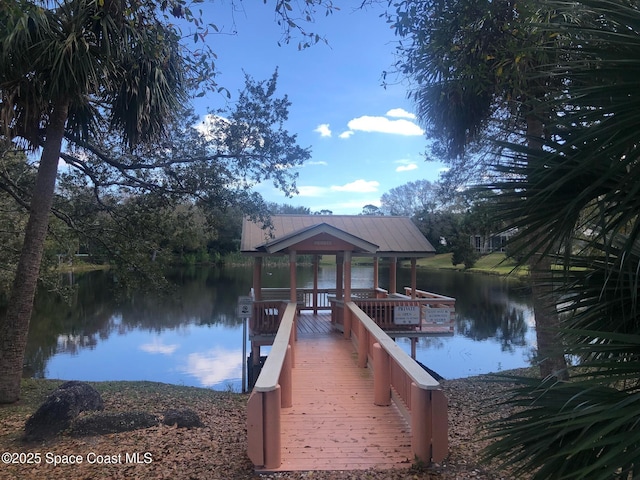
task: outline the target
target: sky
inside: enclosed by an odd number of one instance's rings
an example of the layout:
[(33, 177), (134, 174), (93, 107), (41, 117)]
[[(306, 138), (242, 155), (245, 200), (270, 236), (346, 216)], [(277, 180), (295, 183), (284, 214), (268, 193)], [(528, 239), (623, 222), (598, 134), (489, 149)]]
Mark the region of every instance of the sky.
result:
[[(380, 197), (393, 188), (420, 179), (436, 181), (445, 165), (435, 162), (426, 162), (423, 155), (428, 142), (413, 112), (413, 103), (407, 96), (407, 83), (391, 76), (392, 85), (383, 88), (382, 71), (393, 69), (397, 37), (381, 15), (382, 6), (359, 11), (347, 6), (327, 17), (321, 15), (314, 24), (304, 27), (327, 38), (328, 44), (321, 43), (299, 51), (296, 37), (288, 44), (277, 45), (282, 39), (281, 27), (277, 25), (273, 1), (244, 0), (240, 5), (244, 10), (232, 12), (231, 2), (217, 1), (203, 7), (205, 21), (216, 25), (224, 33), (207, 36), (207, 41), (217, 55), (218, 83), (228, 89), (234, 97), (243, 88), (245, 72), (257, 80), (267, 80), (278, 69), (278, 95), (288, 95), (291, 104), (287, 129), (298, 136), (299, 146), (311, 148), (311, 157), (298, 171), (297, 187), (299, 194), (289, 199), (268, 181), (255, 187), (267, 201), (307, 207), (313, 212), (329, 210), (336, 214), (360, 214), (365, 205), (380, 205)], [(224, 99), (218, 94), (212, 93), (193, 102), (197, 112), (204, 115), (208, 108), (215, 109), (224, 105)], [(355, 6), (360, 2), (338, 2)]]

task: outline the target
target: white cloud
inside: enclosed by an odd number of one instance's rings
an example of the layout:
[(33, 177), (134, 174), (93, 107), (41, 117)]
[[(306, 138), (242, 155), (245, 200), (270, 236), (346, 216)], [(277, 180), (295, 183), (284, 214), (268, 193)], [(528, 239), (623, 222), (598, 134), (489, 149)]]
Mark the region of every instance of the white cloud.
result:
[(410, 171), (418, 169), (418, 165), (414, 163), (408, 163), (410, 164), (401, 165), (397, 167), (395, 171), (398, 172), (403, 172)]
[(333, 191), (345, 192), (362, 193), (368, 193), (377, 191), (379, 186), (380, 185), (378, 181), (368, 181), (361, 179), (355, 181), (341, 186), (334, 185), (329, 188)]
[(406, 118), (414, 120), (416, 119), (416, 115), (405, 110), (401, 108), (396, 108), (389, 110), (386, 114), (386, 116), (391, 117), (402, 118)]
[(347, 139), (352, 136), (355, 132), (352, 130), (346, 130), (339, 135), (339, 138), (343, 139)]
[(322, 137), (331, 137), (332, 135), (329, 124), (320, 124), (315, 130), (314, 128), (314, 132), (320, 133), (321, 138)]
[(391, 120), (385, 117), (379, 116), (365, 116), (367, 115), (353, 119), (347, 123), (350, 130), (355, 131), (373, 132), (393, 134), (409, 136), (422, 136), (424, 132), (418, 125), (408, 120), (404, 119)]
[(203, 386), (209, 387), (230, 379), (237, 378), (241, 378), (243, 358), (241, 350), (228, 350), (221, 348), (216, 348), (209, 351), (201, 353), (193, 353), (188, 356), (187, 362), (187, 366), (183, 368), (185, 372), (197, 378)]
[(324, 161), (309, 161), (304, 163), (304, 166), (312, 166), (317, 165), (324, 166), (328, 166), (328, 162)]
[(319, 197), (323, 195), (326, 191), (326, 187), (310, 186), (298, 186), (298, 195), (304, 197)]
[(179, 344), (173, 344), (165, 345), (159, 337), (155, 337), (151, 343), (142, 344), (139, 349), (148, 353), (155, 354), (171, 355), (179, 348)]

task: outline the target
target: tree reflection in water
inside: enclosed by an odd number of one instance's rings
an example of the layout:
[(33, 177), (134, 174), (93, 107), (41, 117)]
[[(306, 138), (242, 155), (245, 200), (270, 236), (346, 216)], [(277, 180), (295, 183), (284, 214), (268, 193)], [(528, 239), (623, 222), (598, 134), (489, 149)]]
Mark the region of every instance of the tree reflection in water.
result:
[[(114, 370), (125, 367), (132, 378), (208, 386), (222, 375), (211, 370), (226, 371), (225, 361), (241, 366), (242, 358), (229, 360), (233, 354), (241, 357), (242, 321), (236, 314), (237, 298), (250, 292), (252, 268), (194, 268), (177, 272), (169, 278), (176, 285), (173, 293), (131, 292), (125, 295), (118, 291), (117, 281), (107, 272), (92, 272), (74, 277), (75, 289), (68, 302), (48, 292), (39, 292), (36, 301), (36, 312), (30, 326), (24, 374), (28, 376), (85, 379), (123, 379), (125, 374)], [(419, 359), (446, 377), (462, 376), (476, 373), (477, 368), (496, 368), (496, 365), (525, 366), (527, 359), (513, 357), (530, 351), (534, 336), (531, 310), (527, 292), (514, 283), (498, 278), (439, 271), (418, 271), (418, 288), (456, 297), (456, 333), (454, 338), (422, 338), (419, 343)], [(265, 288), (288, 285), (288, 268), (270, 268), (263, 279)], [(372, 267), (354, 267), (354, 288), (371, 286)], [(481, 356), (496, 358), (488, 367), (478, 367), (475, 349), (486, 342), (492, 351)], [(312, 285), (311, 268), (298, 267), (298, 286)], [(335, 268), (322, 267), (320, 283), (335, 282)], [(411, 284), (408, 268), (398, 270), (398, 288)], [(102, 351), (108, 343), (112, 349), (91, 361), (85, 352)], [(380, 286), (386, 288), (387, 271), (380, 268)], [(55, 356), (56, 371), (49, 372), (48, 367)], [(464, 368), (467, 363), (475, 364), (473, 369)], [(399, 340), (405, 349), (409, 343)]]

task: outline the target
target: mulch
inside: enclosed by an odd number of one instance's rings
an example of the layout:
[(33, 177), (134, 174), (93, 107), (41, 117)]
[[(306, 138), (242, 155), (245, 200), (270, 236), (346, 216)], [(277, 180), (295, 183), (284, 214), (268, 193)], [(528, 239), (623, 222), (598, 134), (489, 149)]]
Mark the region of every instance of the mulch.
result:
[(393, 470), (289, 472), (260, 476), (255, 474), (246, 453), (245, 407), (248, 396), (231, 392), (219, 392), (203, 389), (146, 382), (104, 382), (90, 383), (100, 392), (108, 412), (146, 411), (154, 414), (170, 409), (190, 409), (197, 413), (204, 425), (199, 428), (182, 428), (161, 424), (139, 430), (101, 435), (83, 436), (64, 434), (52, 440), (28, 443), (22, 440), (25, 422), (49, 393), (62, 382), (47, 380), (30, 380), (25, 383), (23, 399), (16, 404), (0, 406), (0, 452), (3, 462), (0, 466), (0, 479), (35, 480), (57, 478), (70, 480), (103, 479), (250, 479), (387, 480), (454, 480), (466, 479), (489, 480), (510, 479), (508, 472), (497, 470), (494, 466), (480, 464), (478, 460), (480, 451), (486, 443), (479, 429), (482, 421), (498, 414), (487, 409), (507, 386), (487, 381), (484, 376), (442, 382), (449, 401), (449, 425), (450, 456), (440, 465)]

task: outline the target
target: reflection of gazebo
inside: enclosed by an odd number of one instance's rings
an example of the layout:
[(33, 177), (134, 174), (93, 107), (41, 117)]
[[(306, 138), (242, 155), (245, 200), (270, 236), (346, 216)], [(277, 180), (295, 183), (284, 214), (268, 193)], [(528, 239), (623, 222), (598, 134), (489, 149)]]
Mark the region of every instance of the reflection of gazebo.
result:
[(378, 260), (385, 257), (389, 262), (389, 275), (388, 290), (389, 294), (396, 294), (396, 267), (398, 258), (411, 258), (411, 289), (415, 298), (416, 284), (416, 259), (435, 255), (435, 249), (412, 222), (408, 217), (384, 216), (306, 215), (273, 215), (272, 219), (273, 229), (263, 229), (261, 225), (245, 219), (242, 232), (241, 253), (254, 256), (254, 266), (253, 287), (256, 300), (261, 300), (262, 259), (266, 256), (275, 255), (288, 255), (290, 264), (290, 288), (290, 301), (296, 301), (295, 292), (296, 279), (295, 272), (296, 259), (298, 255), (314, 255), (314, 285), (317, 291), (317, 281), (318, 255), (335, 255), (337, 268), (336, 279), (337, 298), (351, 299), (351, 262), (353, 257), (371, 257), (373, 261), (374, 275), (372, 289), (378, 289)]

